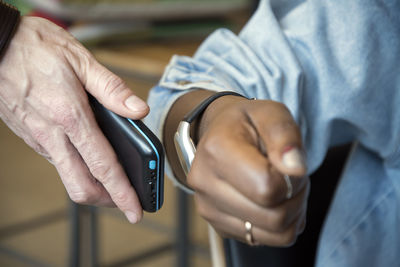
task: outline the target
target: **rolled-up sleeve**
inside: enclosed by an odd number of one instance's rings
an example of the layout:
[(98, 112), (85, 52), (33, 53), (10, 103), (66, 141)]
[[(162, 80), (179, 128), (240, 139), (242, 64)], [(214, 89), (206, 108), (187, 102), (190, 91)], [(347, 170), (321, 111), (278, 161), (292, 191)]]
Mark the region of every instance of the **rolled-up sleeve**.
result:
[[(219, 29), (207, 38), (193, 57), (174, 56), (167, 68), (158, 86), (151, 91), (149, 101), (152, 111), (148, 119), (154, 129), (161, 135), (164, 119), (173, 102), (181, 95), (194, 88), (203, 88), (217, 91), (229, 90), (260, 99), (268, 99), (284, 103), (288, 107), (301, 129), (308, 156), (308, 163), (310, 172), (314, 171), (321, 163), (329, 146), (356, 140), (383, 157), (391, 160), (399, 158), (398, 153), (400, 119), (399, 58), (400, 52), (399, 31), (394, 16), (387, 16), (385, 8), (365, 5), (362, 1), (339, 1), (335, 4), (315, 1), (295, 1), (291, 8), (282, 13), (283, 7), (271, 5), (270, 1), (262, 1), (258, 10), (238, 36), (227, 29)], [(349, 24), (350, 18), (356, 18), (357, 23)]]

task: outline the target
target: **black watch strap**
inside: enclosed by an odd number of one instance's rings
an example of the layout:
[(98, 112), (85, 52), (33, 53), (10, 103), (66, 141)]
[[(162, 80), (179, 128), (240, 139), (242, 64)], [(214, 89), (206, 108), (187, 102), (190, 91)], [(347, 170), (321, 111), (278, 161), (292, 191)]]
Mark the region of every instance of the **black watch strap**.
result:
[(224, 92), (219, 92), (215, 94), (214, 94), (206, 99), (201, 103), (194, 109), (184, 117), (183, 121), (185, 121), (189, 123), (191, 123), (214, 101), (218, 98), (227, 95), (231, 95), (238, 96), (246, 98), (246, 97), (238, 93), (230, 91), (222, 91)]
[(7, 4), (0, 0), (0, 56), (2, 55), (4, 51), (12, 36), (20, 17), (20, 12), (14, 7), (8, 4)]

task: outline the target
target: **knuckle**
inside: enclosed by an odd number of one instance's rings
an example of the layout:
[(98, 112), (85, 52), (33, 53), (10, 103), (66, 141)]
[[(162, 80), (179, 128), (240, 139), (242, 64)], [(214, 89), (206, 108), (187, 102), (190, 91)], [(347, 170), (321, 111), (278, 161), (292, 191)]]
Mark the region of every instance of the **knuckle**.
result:
[(94, 203), (94, 196), (88, 192), (86, 191), (82, 191), (80, 192), (73, 192), (69, 194), (70, 197), (72, 201), (78, 204), (90, 204)]
[(193, 190), (198, 191), (198, 184), (196, 180), (190, 177), (193, 177), (190, 175), (188, 175), (187, 182), (188, 186), (193, 189)]
[(271, 129), (275, 135), (280, 134), (281, 136), (281, 138), (283, 138), (289, 134), (291, 135), (293, 134), (298, 135), (300, 134), (299, 131), (298, 127), (292, 122), (294, 121), (280, 120), (282, 121), (275, 122), (275, 123)]
[(123, 80), (119, 77), (111, 73), (105, 73), (105, 79), (106, 81), (104, 89), (104, 93), (108, 96), (114, 96), (118, 95), (125, 90), (126, 86), (127, 88), (125, 81)]
[(210, 223), (213, 222), (215, 222), (215, 218), (213, 217), (211, 213), (210, 213), (205, 209), (198, 209), (198, 210), (200, 217), (201, 217), (205, 220)]
[(202, 217), (208, 221), (212, 218), (211, 217), (209, 213), (207, 207), (206, 209), (205, 205), (201, 204), (197, 204), (196, 206), (198, 214)]
[(76, 67), (77, 71), (83, 75), (81, 79), (82, 79), (83, 85), (87, 83), (90, 77), (89, 73), (90, 73), (92, 69), (95, 69), (95, 63), (94, 65), (95, 60), (91, 53), (78, 42), (72, 41), (67, 39), (65, 45), (61, 49), (63, 54), (68, 58), (68, 61), (72, 62), (75, 67)]
[[(232, 236), (232, 235), (228, 233), (225, 229), (220, 228), (212, 224), (211, 224), (214, 228), (220, 237), (224, 239), (229, 238), (233, 237)], [(235, 237), (235, 238), (240, 240), (239, 238), (241, 237)]]
[(255, 194), (254, 195), (255, 198), (257, 203), (262, 205), (263, 206), (269, 206), (271, 202), (270, 197), (270, 189), (265, 186), (259, 186), (255, 189), (257, 190)]
[(204, 177), (204, 173), (199, 166), (201, 165), (199, 158), (198, 157), (194, 159), (192, 166), (187, 177), (187, 182), (189, 186), (197, 192), (203, 192), (205, 187), (205, 181), (207, 177)]
[(289, 247), (295, 244), (295, 243), (297, 239), (297, 235), (294, 227), (293, 227), (283, 234), (280, 240), (280, 244), (279, 245), (283, 247)]
[(207, 221), (209, 222), (213, 221), (213, 218), (210, 207), (208, 207), (202, 199), (197, 195), (195, 195), (195, 201), (197, 212), (199, 215)]
[(288, 112), (289, 112), (289, 110), (286, 105), (280, 102), (275, 101), (271, 101), (271, 103), (275, 109), (279, 109), (284, 110)]
[(271, 214), (271, 218), (269, 226), (270, 226), (270, 230), (277, 232), (281, 232), (287, 230), (288, 225), (287, 218), (287, 214), (286, 210), (275, 210), (274, 213)]
[(47, 147), (47, 144), (49, 144), (51, 136), (50, 136), (49, 132), (43, 129), (33, 129), (32, 132), (32, 137), (36, 142), (44, 147)]
[(66, 103), (62, 103), (62, 104), (57, 105), (54, 110), (54, 120), (57, 124), (62, 126), (64, 130), (68, 133), (72, 133), (75, 132), (78, 127), (79, 117), (79, 112), (71, 105)]
[(112, 175), (112, 168), (104, 162), (100, 160), (95, 160), (97, 161), (92, 161), (89, 165), (90, 172), (91, 172), (94, 177), (100, 181), (104, 185), (109, 183)]
[(208, 157), (215, 158), (216, 156), (221, 154), (221, 150), (223, 147), (224, 142), (224, 138), (220, 138), (220, 135), (218, 134), (214, 134), (206, 137), (202, 143), (201, 147), (204, 151)]
[(121, 207), (121, 206), (125, 206), (128, 202), (129, 201), (129, 197), (127, 193), (125, 192), (118, 192), (113, 195), (112, 196), (113, 201)]
[(187, 182), (189, 186), (197, 191), (201, 190), (200, 189), (200, 186), (199, 179), (197, 179), (197, 175), (193, 174), (195, 172), (191, 170), (188, 175), (187, 180)]
[(274, 111), (275, 112), (285, 112), (289, 114), (290, 114), (290, 111), (286, 105), (280, 102), (275, 101), (271, 100), (267, 100), (266, 103), (268, 104), (263, 106), (270, 112)]
[(254, 197), (256, 198), (256, 202), (262, 205), (263, 206), (269, 206), (273, 204), (277, 194), (275, 189), (276, 187), (271, 176), (266, 171), (262, 173), (258, 175), (263, 178), (262, 179), (258, 179), (258, 182), (256, 186)]

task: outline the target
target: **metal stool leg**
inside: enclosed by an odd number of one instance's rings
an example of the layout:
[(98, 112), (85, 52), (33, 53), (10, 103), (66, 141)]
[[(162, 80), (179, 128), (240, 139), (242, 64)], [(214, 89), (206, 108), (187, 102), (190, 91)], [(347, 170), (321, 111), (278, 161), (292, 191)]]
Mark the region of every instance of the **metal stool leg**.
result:
[(70, 258), (69, 267), (84, 267), (89, 266), (94, 267), (98, 266), (97, 247), (97, 208), (95, 207), (85, 206), (74, 203), (70, 200), (70, 220), (71, 230), (70, 253)]
[(177, 202), (178, 200), (177, 207), (178, 207), (177, 214), (178, 219), (177, 226), (176, 234), (177, 258), (177, 267), (189, 267), (190, 246), (189, 231), (189, 218), (188, 203), (189, 199), (186, 193), (181, 190), (177, 190)]

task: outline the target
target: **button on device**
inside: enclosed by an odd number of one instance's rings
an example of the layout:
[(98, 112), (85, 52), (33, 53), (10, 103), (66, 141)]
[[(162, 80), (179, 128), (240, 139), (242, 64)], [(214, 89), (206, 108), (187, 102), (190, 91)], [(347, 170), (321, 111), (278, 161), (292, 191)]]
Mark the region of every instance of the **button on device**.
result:
[(156, 161), (154, 160), (150, 160), (149, 163), (149, 168), (153, 170), (156, 168)]
[(149, 182), (150, 187), (151, 191), (151, 192), (155, 192), (155, 184), (151, 182)]

